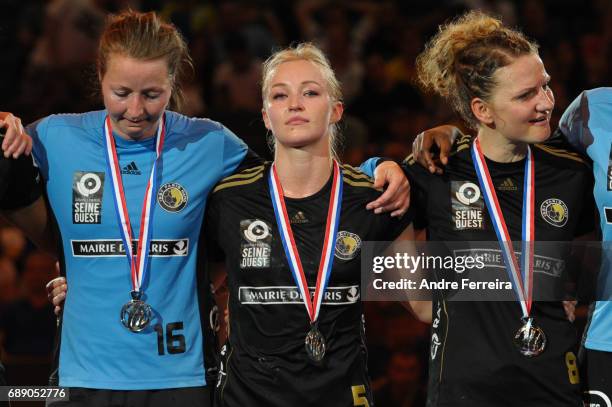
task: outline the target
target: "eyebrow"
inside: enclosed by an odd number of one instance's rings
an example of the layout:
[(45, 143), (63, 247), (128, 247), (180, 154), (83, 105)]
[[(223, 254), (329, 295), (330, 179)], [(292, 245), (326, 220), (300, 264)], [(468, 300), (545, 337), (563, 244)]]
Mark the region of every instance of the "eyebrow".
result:
[[(308, 80), (300, 83), (300, 85), (313, 84), (317, 85), (318, 86), (323, 86), (316, 81), (312, 80)], [(285, 83), (276, 83), (272, 85), (271, 88), (278, 87), (282, 87), (289, 86)]]
[[(164, 89), (160, 87), (150, 87), (148, 88), (143, 89), (139, 92), (144, 93), (148, 93), (152, 92), (156, 93), (160, 93), (164, 91)], [(135, 90), (131, 88), (126, 86), (120, 85), (115, 87), (111, 86), (112, 90), (116, 91), (119, 90), (129, 91), (133, 91)]]
[[(519, 95), (532, 90), (540, 86), (538, 85), (534, 86), (532, 86), (524, 88), (516, 92)], [(547, 74), (546, 75), (544, 79), (545, 79), (545, 83), (549, 82), (551, 80), (551, 76)]]

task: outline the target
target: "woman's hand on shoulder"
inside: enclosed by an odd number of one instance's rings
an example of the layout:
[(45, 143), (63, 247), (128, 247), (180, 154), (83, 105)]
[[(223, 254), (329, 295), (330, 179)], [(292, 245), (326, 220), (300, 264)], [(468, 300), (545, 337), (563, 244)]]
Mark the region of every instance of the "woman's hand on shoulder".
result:
[(387, 212), (391, 212), (392, 217), (401, 216), (407, 211), (410, 201), (410, 185), (401, 167), (395, 161), (384, 161), (375, 168), (374, 175), (375, 180), (374, 183), (375, 188), (381, 188), (387, 184), (387, 187), (383, 194), (377, 199), (367, 204), (366, 208), (369, 210), (373, 209), (376, 214)]

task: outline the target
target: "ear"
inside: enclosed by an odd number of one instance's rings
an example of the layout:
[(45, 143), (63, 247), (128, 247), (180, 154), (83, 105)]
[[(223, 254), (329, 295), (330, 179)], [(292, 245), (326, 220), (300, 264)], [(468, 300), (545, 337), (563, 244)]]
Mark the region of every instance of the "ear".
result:
[(344, 106), (342, 102), (334, 102), (332, 106), (332, 112), (330, 120), (331, 124), (334, 124), (340, 121), (342, 117), (344, 109)]
[(266, 128), (266, 129), (271, 131), (271, 127), (269, 118), (265, 109), (266, 108), (262, 108), (261, 112), (263, 121)]
[(480, 98), (473, 98), (471, 102), (471, 109), (474, 115), (478, 121), (486, 125), (490, 125), (494, 123), (494, 118), (493, 113), (489, 104)]

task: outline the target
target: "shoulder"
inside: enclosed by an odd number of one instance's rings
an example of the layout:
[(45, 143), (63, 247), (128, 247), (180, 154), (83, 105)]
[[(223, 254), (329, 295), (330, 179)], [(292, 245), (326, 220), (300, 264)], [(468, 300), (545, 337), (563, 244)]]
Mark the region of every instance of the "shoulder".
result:
[(56, 128), (67, 129), (71, 128), (88, 129), (96, 128), (97, 129), (101, 129), (104, 125), (104, 120), (106, 116), (105, 111), (92, 111), (90, 112), (74, 114), (70, 113), (64, 114), (54, 114), (46, 117), (32, 124), (37, 127), (43, 126), (50, 130)]
[(166, 111), (166, 117), (167, 137), (174, 140), (174, 136), (183, 142), (193, 142), (200, 140), (210, 143), (223, 143), (224, 146), (235, 146), (241, 148), (246, 148), (245, 143), (230, 130), (221, 123), (205, 118), (190, 117), (171, 111)]
[(166, 111), (165, 116), (168, 128), (172, 131), (179, 132), (204, 132), (208, 133), (213, 132), (220, 132), (227, 130), (221, 123), (205, 118), (190, 117), (173, 111)]
[(352, 196), (360, 201), (363, 200), (374, 200), (383, 192), (374, 188), (374, 183), (373, 179), (363, 172), (360, 169), (347, 164), (341, 164), (343, 180), (343, 193), (346, 198)]
[(352, 166), (348, 164), (341, 164), (343, 179), (344, 183), (358, 188), (365, 188), (374, 189), (374, 184), (373, 179), (366, 174), (360, 169), (356, 167)]
[(267, 168), (269, 167), (269, 163), (265, 163), (263, 164), (255, 165), (247, 168), (243, 168), (239, 171), (219, 181), (211, 193), (214, 195), (224, 195), (228, 193), (241, 193), (250, 191), (254, 188), (260, 188)]
[(579, 154), (570, 150), (543, 144), (534, 144), (532, 149), (537, 162), (543, 162), (560, 169), (566, 169), (574, 171), (586, 171), (590, 172), (590, 168), (588, 162)]
[(578, 97), (582, 99), (588, 101), (589, 104), (599, 104), (612, 105), (612, 87), (601, 87), (583, 91)]

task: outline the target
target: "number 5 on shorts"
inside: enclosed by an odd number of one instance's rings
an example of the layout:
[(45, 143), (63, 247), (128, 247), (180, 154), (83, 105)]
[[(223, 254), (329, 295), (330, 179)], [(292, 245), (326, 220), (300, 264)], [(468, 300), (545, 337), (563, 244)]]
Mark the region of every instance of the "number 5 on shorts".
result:
[(369, 403), (366, 396), (366, 390), (364, 385), (356, 385), (358, 386), (353, 386), (351, 387), (353, 399), (353, 403), (354, 402), (353, 406), (357, 406), (370, 407)]

